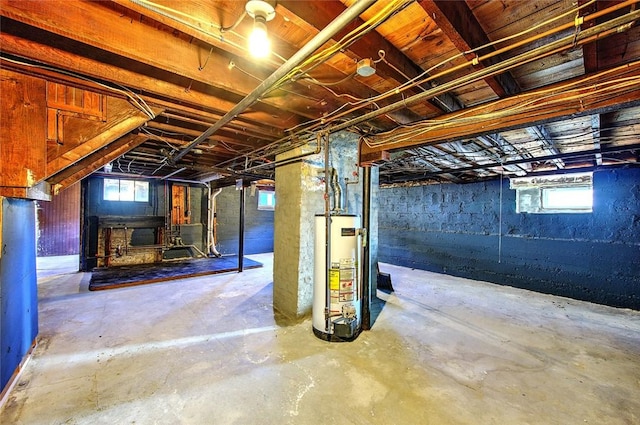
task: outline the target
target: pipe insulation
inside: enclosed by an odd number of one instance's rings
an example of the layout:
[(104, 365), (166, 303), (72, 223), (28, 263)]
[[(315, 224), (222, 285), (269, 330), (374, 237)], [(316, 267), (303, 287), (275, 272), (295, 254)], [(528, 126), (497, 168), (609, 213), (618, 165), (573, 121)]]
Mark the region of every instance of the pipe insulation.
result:
[(221, 187), (214, 192), (213, 193), (210, 186), (209, 188), (208, 218), (207, 227), (207, 248), (208, 254), (213, 255), (216, 257), (221, 257), (221, 254), (217, 250), (215, 245), (216, 221), (216, 198), (222, 191)]

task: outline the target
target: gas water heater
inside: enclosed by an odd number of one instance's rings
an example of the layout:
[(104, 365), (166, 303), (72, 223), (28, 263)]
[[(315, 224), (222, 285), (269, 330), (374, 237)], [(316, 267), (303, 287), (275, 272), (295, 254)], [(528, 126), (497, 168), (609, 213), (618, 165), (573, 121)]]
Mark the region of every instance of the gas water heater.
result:
[[(360, 217), (355, 215), (330, 215), (329, 244), (325, 244), (327, 231), (327, 218), (323, 213), (315, 216), (315, 254), (314, 287), (312, 318), (314, 335), (328, 341), (350, 341), (357, 337), (361, 329), (361, 264)], [(327, 248), (329, 253), (327, 257)]]

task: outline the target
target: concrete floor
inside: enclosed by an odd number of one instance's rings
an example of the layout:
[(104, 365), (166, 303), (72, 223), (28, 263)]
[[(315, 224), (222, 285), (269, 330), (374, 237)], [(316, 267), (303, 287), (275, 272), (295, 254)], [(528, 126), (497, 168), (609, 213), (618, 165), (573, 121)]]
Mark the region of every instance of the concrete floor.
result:
[[(40, 265), (40, 343), (0, 414), (1, 424), (573, 424), (640, 424), (640, 312), (610, 308), (511, 288), (382, 264), (381, 270), (391, 273), (396, 293), (379, 293), (385, 304), (372, 329), (351, 343), (328, 343), (313, 337), (310, 320), (288, 324), (272, 314), (271, 255), (251, 256), (266, 266), (239, 274), (217, 275), (100, 292), (86, 292), (88, 274), (65, 273), (62, 260), (51, 266)], [(78, 260), (68, 262), (74, 269)]]

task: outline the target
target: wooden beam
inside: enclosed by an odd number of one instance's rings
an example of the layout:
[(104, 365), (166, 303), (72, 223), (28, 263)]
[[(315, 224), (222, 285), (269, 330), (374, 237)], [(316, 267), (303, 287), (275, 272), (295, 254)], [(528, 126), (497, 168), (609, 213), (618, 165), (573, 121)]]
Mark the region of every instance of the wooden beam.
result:
[[(180, 133), (194, 138), (202, 134), (203, 130), (201, 131), (188, 129), (155, 121), (149, 121), (145, 127), (158, 130), (159, 135), (162, 136), (162, 131), (170, 134)], [(226, 143), (234, 145), (252, 148), (256, 148), (255, 144), (250, 143), (229, 137), (228, 132), (221, 131), (220, 134), (216, 133), (215, 135), (205, 139), (214, 142), (220, 140)], [(242, 137), (241, 140), (246, 140), (246, 137)]]
[[(396, 143), (386, 142), (371, 146), (363, 144), (360, 155), (368, 155), (387, 150), (405, 149), (411, 147), (445, 142), (551, 122), (558, 121), (568, 116), (576, 117), (640, 104), (640, 60), (635, 62), (593, 75), (585, 76), (492, 102), (465, 110), (464, 116), (458, 120), (460, 112), (445, 115), (429, 121), (424, 133)], [(610, 83), (624, 78), (631, 78), (639, 80), (634, 85), (621, 87)], [(566, 87), (572, 87), (577, 94), (570, 97), (566, 96)], [(596, 92), (601, 91), (607, 86), (607, 96), (595, 96)], [(522, 112), (518, 107), (526, 102), (530, 107)], [(393, 133), (386, 133), (385, 138), (389, 139), (393, 138)], [(492, 117), (500, 112), (499, 116)]]
[[(466, 2), (462, 1), (440, 0), (421, 0), (419, 3), (434, 21), (440, 29), (451, 41), (462, 54), (489, 43), (490, 41)], [(508, 72), (494, 76), (490, 76), (484, 79), (498, 97), (503, 97), (520, 92), (520, 88), (514, 78)], [(493, 57), (486, 61), (490, 65), (499, 62), (499, 58)], [(471, 60), (477, 56), (476, 54), (466, 54), (467, 59)], [(478, 70), (484, 68), (483, 64), (479, 63), (473, 67)], [(481, 54), (486, 54), (489, 50), (485, 48)], [(490, 51), (496, 50), (491, 46)]]
[[(205, 153), (201, 156), (211, 157), (215, 153), (215, 157), (219, 162), (239, 156), (237, 150), (232, 150), (226, 147), (222, 144), (217, 144), (212, 147), (204, 147), (200, 144), (199, 147)], [(172, 145), (179, 147), (187, 146), (192, 140), (183, 140), (168, 136), (157, 136), (150, 134), (145, 135), (151, 140), (167, 141)], [(167, 158), (160, 153), (159, 154), (159, 149), (143, 149), (147, 147), (145, 145), (142, 149), (135, 150), (137, 153), (150, 155), (150, 152), (155, 152), (154, 155), (165, 159)]]
[(108, 163), (134, 149), (146, 141), (148, 137), (134, 134), (127, 134), (105, 147), (83, 158), (66, 169), (55, 174), (46, 180), (52, 185), (54, 194), (56, 194), (98, 170)]
[(46, 82), (38, 78), (23, 75), (4, 69), (0, 69), (0, 187), (28, 188), (45, 178), (47, 170), (46, 155)]
[[(126, 18), (111, 8), (108, 2), (61, 1), (57, 0), (39, 1), (22, 1), (6, 0), (0, 10), (1, 15), (82, 43), (86, 46), (97, 48), (115, 55), (112, 60), (117, 61), (118, 57), (125, 58), (207, 85), (223, 92), (221, 95), (229, 98), (246, 96), (261, 82), (241, 72), (234, 72), (228, 68), (229, 57), (222, 54), (215, 49), (209, 50), (196, 43), (191, 43), (187, 37), (179, 37), (167, 31), (159, 30), (152, 25)], [(293, 96), (282, 94), (278, 97), (273, 96), (259, 100), (284, 111), (300, 113), (309, 118), (320, 118), (323, 112), (318, 100), (299, 96)], [(206, 60), (211, 66), (203, 66)]]
[[(596, 72), (599, 68), (598, 63), (598, 54), (597, 41), (586, 44), (582, 47), (583, 53), (583, 62), (586, 73)], [(591, 14), (597, 11), (599, 2), (596, 2), (580, 10), (579, 15), (584, 16)], [(592, 27), (596, 24), (595, 20), (590, 20), (581, 24), (581, 31)], [(578, 6), (582, 6), (591, 0), (578, 0)]]
[[(348, 50), (361, 59), (371, 58), (375, 60), (379, 57), (378, 52), (382, 49), (385, 53), (385, 60), (393, 66), (382, 61), (376, 64), (376, 74), (384, 78), (389, 78), (403, 83), (409, 78), (413, 78), (425, 71), (413, 62), (392, 44), (376, 31), (372, 31), (351, 45)], [(278, 6), (286, 10), (320, 30), (347, 8), (339, 1), (315, 1), (311, 2), (292, 0), (278, 1)], [(430, 106), (433, 113), (438, 113), (442, 110), (458, 109), (459, 102), (450, 95), (444, 95), (431, 102)], [(354, 20), (352, 24), (336, 34), (335, 39), (339, 39), (364, 22), (359, 18)], [(410, 89), (409, 93), (416, 92)]]
[[(137, 72), (131, 71), (49, 46), (29, 39), (29, 32), (38, 31), (8, 20), (3, 20), (0, 36), (0, 49), (4, 52), (31, 59), (62, 69), (72, 71), (83, 76), (119, 84), (141, 93), (143, 99), (161, 104), (167, 109), (177, 109), (194, 107), (201, 111), (212, 111), (221, 115), (235, 106), (233, 102), (222, 99), (217, 96), (194, 89), (188, 90), (184, 86), (154, 78)], [(233, 121), (240, 127), (245, 119), (244, 115), (251, 116), (251, 120), (282, 129), (282, 110), (261, 104), (257, 104)], [(54, 76), (56, 80), (90, 88), (94, 90), (100, 89), (97, 85), (74, 77), (48, 71), (41, 68), (22, 66), (3, 61), (3, 67), (10, 67), (44, 76), (50, 79)], [(293, 126), (303, 121), (298, 114), (287, 114), (287, 121)], [(57, 38), (52, 35), (50, 43)], [(174, 100), (167, 103), (166, 98)]]
[[(47, 162), (48, 177), (56, 174), (85, 157), (103, 148), (127, 133), (135, 129), (149, 120), (149, 116), (134, 108), (127, 103), (119, 99), (110, 98), (108, 101), (108, 119), (107, 123), (100, 123), (91, 130), (86, 129), (92, 127), (86, 122), (81, 130), (90, 134), (94, 134), (98, 131), (96, 135), (87, 140), (78, 139), (73, 145), (73, 148), (67, 150), (58, 156), (52, 158)], [(155, 109), (155, 114), (162, 111), (159, 109)]]
[[(220, 50), (228, 52), (235, 56), (233, 62), (235, 66), (229, 72), (247, 71), (258, 74), (254, 69), (274, 71), (282, 64), (281, 58), (289, 58), (303, 46), (297, 40), (291, 41), (291, 28), (297, 25), (285, 16), (281, 7), (277, 8), (275, 17), (268, 25), (272, 46), (273, 54), (256, 62), (248, 56), (247, 41), (243, 35), (252, 32), (253, 20), (247, 16), (239, 21), (233, 30), (220, 31), (218, 25), (225, 24), (229, 26), (238, 20), (244, 10), (244, 2), (167, 2), (167, 9), (152, 3), (133, 2), (129, 0), (114, 0), (118, 5), (122, 6), (129, 16), (142, 15), (175, 29)], [(286, 92), (281, 91), (279, 95), (293, 94), (319, 99), (327, 112), (342, 106), (336, 97), (328, 94), (323, 87), (303, 81), (297, 82), (289, 81), (286, 86)], [(344, 59), (334, 61), (331, 58), (314, 70), (313, 74), (322, 76), (321, 80), (339, 80), (348, 76), (351, 71), (355, 69), (355, 63), (345, 69)], [(367, 98), (375, 91), (368, 80), (354, 78), (333, 88), (342, 94), (348, 94), (360, 98)], [(206, 61), (211, 66), (215, 66), (210, 59)], [(336, 57), (344, 57), (343, 53)]]
[[(169, 2), (170, 8), (176, 11), (172, 12), (154, 2), (136, 2), (129, 0), (111, 0), (120, 6), (152, 19), (162, 24), (175, 29), (196, 39), (201, 40), (217, 49), (227, 51), (239, 57), (247, 56), (246, 41), (232, 31), (221, 32), (219, 28), (215, 27), (215, 19), (221, 12), (214, 10), (213, 2), (201, 4), (197, 4), (193, 2)], [(245, 17), (247, 21), (252, 21), (250, 17)], [(273, 62), (274, 69), (279, 65)], [(239, 17), (241, 12), (236, 12)], [(207, 25), (203, 25), (206, 21)]]
[[(584, 45), (582, 49), (585, 72), (589, 73), (619, 65), (634, 59), (640, 56), (640, 26), (636, 23), (634, 27), (629, 29), (602, 39), (598, 39), (591, 43)], [(580, 16), (587, 16), (594, 13), (603, 11), (620, 3), (620, 0), (598, 0), (598, 1), (580, 10)], [(580, 29), (583, 31), (592, 27), (598, 23), (598, 20), (590, 20), (581, 24)], [(637, 8), (637, 4), (623, 9), (624, 13)], [(581, 6), (589, 2), (587, 0), (579, 0), (577, 5)]]
[[(285, 136), (284, 132), (272, 127), (264, 127), (256, 123), (244, 122), (241, 123), (235, 120), (225, 127), (228, 131), (237, 132), (241, 132), (249, 137), (270, 140), (276, 140)], [(214, 122), (222, 117), (222, 115), (210, 115), (205, 118), (202, 113), (196, 115), (181, 111), (177, 114), (171, 111), (166, 111), (161, 115), (176, 122), (192, 124), (207, 128)]]

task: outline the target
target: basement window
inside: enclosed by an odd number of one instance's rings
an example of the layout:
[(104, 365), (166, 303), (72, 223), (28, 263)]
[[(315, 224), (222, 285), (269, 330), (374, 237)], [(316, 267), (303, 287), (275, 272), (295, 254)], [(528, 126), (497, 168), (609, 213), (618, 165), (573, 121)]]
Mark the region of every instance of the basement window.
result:
[(149, 182), (145, 181), (118, 179), (113, 179), (105, 178), (103, 181), (103, 199), (110, 201), (125, 201), (148, 202), (149, 198)]
[(262, 190), (258, 190), (258, 210), (275, 210), (275, 192), (273, 191)]
[(514, 178), (510, 180), (510, 188), (516, 190), (516, 212), (540, 214), (551, 213), (592, 213), (593, 198), (592, 173), (576, 173), (570, 174), (532, 177)]

